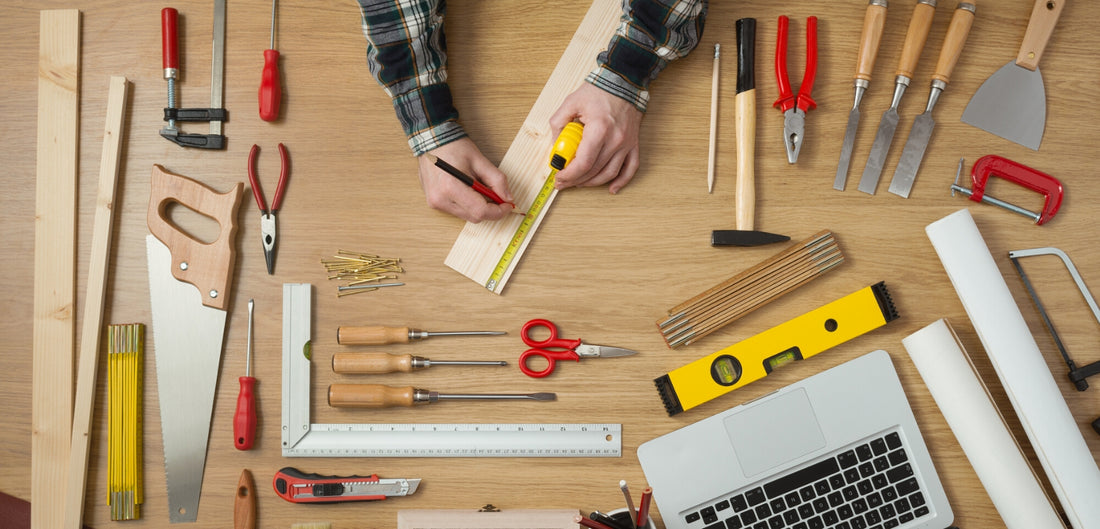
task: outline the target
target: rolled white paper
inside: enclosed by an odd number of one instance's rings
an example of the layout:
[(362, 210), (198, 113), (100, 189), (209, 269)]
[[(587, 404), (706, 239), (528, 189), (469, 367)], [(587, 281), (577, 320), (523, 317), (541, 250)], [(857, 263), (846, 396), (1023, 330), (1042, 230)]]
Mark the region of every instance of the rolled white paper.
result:
[(901, 341), (1001, 517), (1009, 529), (1064, 529), (1064, 525), (1012, 436), (947, 320), (941, 319), (910, 335)]
[(1100, 471), (1025, 322), (988, 248), (968, 210), (963, 209), (927, 226), (926, 231), (967, 313), (1016, 412), (1058, 499), (1074, 529), (1100, 529)]

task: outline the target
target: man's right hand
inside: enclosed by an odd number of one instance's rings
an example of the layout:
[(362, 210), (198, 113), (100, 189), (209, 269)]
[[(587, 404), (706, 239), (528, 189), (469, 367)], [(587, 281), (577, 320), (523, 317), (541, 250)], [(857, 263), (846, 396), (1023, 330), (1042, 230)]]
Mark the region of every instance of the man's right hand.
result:
[[(482, 195), (456, 178), (434, 165), (429, 156), (423, 155), (418, 157), (419, 179), (429, 205), (435, 209), (474, 223), (486, 220), (497, 220), (515, 211), (512, 205), (506, 203), (498, 205), (488, 200)], [(504, 174), (484, 156), (470, 138), (465, 137), (432, 150), (428, 153), (446, 162), (489, 187), (508, 203), (513, 200)]]

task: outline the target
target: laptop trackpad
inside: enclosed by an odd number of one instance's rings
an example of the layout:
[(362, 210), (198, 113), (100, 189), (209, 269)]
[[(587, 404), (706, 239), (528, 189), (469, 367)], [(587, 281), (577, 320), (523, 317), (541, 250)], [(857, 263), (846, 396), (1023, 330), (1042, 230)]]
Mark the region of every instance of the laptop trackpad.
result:
[(824, 447), (825, 440), (805, 390), (800, 388), (780, 396), (748, 408), (725, 419), (724, 424), (745, 476), (750, 477)]

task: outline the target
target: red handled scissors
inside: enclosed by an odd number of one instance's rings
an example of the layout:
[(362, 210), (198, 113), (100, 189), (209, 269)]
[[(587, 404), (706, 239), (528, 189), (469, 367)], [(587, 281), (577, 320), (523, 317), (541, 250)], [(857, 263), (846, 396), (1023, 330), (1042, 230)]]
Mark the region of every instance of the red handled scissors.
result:
[[(599, 357), (613, 357), (635, 355), (636, 351), (616, 347), (585, 344), (579, 339), (572, 340), (559, 338), (556, 325), (547, 319), (533, 319), (524, 324), (521, 331), (521, 337), (525, 344), (533, 348), (522, 353), (519, 359), (519, 365), (522, 372), (529, 376), (539, 378), (547, 376), (555, 370), (557, 360), (567, 360), (578, 361), (582, 358)], [(527, 361), (533, 356), (541, 356), (547, 361), (547, 367), (540, 371), (534, 371), (527, 366)], [(530, 334), (533, 328), (544, 327), (549, 330), (549, 337), (543, 340), (534, 340)]]

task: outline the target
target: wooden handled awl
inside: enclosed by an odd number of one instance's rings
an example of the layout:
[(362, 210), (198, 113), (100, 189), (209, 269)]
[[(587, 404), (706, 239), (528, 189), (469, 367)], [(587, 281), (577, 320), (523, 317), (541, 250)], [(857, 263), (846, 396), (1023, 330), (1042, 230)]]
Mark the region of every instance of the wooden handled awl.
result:
[(332, 368), (335, 373), (348, 374), (383, 374), (397, 372), (409, 372), (438, 365), (507, 366), (507, 361), (434, 361), (423, 357), (411, 355), (397, 355), (385, 353), (335, 353), (332, 359)]
[(328, 401), (330, 406), (340, 408), (347, 407), (368, 408), (410, 407), (419, 404), (433, 403), (439, 400), (527, 400), (547, 401), (556, 400), (556, 393), (504, 394), (443, 394), (410, 386), (400, 387), (371, 384), (333, 384), (329, 386)]
[(248, 469), (244, 469), (240, 476), (235, 496), (234, 509), (234, 529), (254, 529), (256, 526), (256, 515), (257, 511), (255, 487), (253, 477)]
[(353, 327), (340, 326), (338, 330), (337, 340), (339, 344), (352, 345), (382, 345), (400, 343), (407, 343), (436, 336), (485, 335), (506, 335), (504, 331), (469, 331), (447, 332), (430, 332), (404, 327), (371, 326)]

